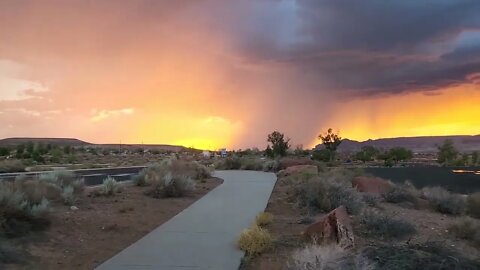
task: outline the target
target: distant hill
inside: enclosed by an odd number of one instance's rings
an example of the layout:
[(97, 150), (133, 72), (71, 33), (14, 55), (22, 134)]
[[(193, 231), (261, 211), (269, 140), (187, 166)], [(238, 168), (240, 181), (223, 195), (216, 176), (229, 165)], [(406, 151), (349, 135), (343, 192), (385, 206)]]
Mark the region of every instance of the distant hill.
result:
[(119, 148), (120, 146), (125, 149), (136, 149), (141, 148), (145, 149), (170, 151), (177, 152), (182, 151), (187, 149), (186, 147), (180, 146), (159, 144), (159, 145), (150, 144), (146, 145), (142, 144), (121, 144), (123, 145), (115, 144), (95, 144), (72, 138), (25, 138), (8, 138), (0, 140), (0, 146), (5, 147), (15, 147), (21, 144), (25, 144), (29, 142), (37, 143), (50, 144), (56, 146), (69, 146), (78, 147), (83, 146), (105, 148)]
[[(431, 136), (409, 137), (385, 138), (360, 142), (354, 140), (344, 139), (339, 147), (339, 151), (356, 151), (367, 145), (385, 149), (396, 147), (404, 147), (410, 149), (415, 152), (425, 153), (438, 151), (436, 146), (442, 143), (447, 139), (451, 139), (454, 143), (456, 148), (460, 151), (465, 152), (480, 150), (480, 135), (455, 135), (453, 136)], [(323, 145), (317, 145), (316, 148), (320, 149)]]
[(49, 144), (57, 146), (82, 146), (93, 145), (91, 144), (77, 139), (71, 138), (33, 138), (23, 137), (21, 138), (11, 138), (1, 139), (0, 142), (0, 146), (6, 146), (13, 147), (21, 144), (25, 144), (29, 142), (38, 143)]

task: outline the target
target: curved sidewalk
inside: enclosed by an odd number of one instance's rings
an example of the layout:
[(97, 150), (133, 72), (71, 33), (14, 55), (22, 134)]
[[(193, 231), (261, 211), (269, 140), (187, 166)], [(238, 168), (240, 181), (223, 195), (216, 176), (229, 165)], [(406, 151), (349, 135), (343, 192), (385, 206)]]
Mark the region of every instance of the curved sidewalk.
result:
[(192, 205), (133, 244), (96, 268), (100, 270), (147, 269), (165, 270), (167, 269), (230, 270), (238, 269), (243, 253), (237, 247), (237, 239), (242, 230), (250, 226), (254, 221), (257, 214), (265, 209), (276, 181), (276, 176), (272, 173), (248, 171), (216, 171), (215, 176), (223, 179), (224, 183), (213, 190)]

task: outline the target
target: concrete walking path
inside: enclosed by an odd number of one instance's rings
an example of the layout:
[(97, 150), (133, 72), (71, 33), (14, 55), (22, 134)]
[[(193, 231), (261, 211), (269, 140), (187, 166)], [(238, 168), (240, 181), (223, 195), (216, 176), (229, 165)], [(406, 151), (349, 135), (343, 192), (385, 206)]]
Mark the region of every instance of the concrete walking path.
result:
[(276, 181), (276, 174), (251, 171), (216, 171), (215, 176), (223, 179), (224, 183), (211, 191), (195, 203), (130, 246), (96, 268), (100, 270), (147, 269), (165, 270), (169, 269), (228, 270), (237, 270), (244, 253), (237, 248), (237, 241), (241, 232), (253, 223), (257, 214), (265, 209)]

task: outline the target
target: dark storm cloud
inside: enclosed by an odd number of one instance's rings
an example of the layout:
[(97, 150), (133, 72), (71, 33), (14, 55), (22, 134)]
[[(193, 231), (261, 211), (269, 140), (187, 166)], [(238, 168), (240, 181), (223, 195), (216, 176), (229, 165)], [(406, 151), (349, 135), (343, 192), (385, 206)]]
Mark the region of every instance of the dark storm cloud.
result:
[[(480, 0), (436, 0), (424, 1), (410, 0), (394, 1), (372, 0), (357, 1), (353, 0), (300, 0), (298, 1), (270, 1), (275, 6), (284, 5), (284, 9), (277, 9), (277, 17), (270, 16), (267, 21), (258, 20), (254, 31), (243, 32), (242, 41), (243, 49), (251, 60), (260, 63), (275, 63), (299, 70), (308, 84), (314, 86), (317, 82), (323, 86), (333, 90), (344, 90), (348, 94), (367, 95), (377, 93), (393, 93), (405, 91), (432, 89), (464, 82), (469, 74), (480, 72)], [(277, 27), (271, 26), (276, 20), (282, 22)], [(283, 27), (286, 22), (295, 29)]]

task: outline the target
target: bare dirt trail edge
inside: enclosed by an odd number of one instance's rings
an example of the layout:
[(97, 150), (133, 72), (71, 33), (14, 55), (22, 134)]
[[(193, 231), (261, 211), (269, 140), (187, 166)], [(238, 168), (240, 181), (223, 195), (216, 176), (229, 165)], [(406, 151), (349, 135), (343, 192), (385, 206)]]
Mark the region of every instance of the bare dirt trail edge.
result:
[(238, 269), (243, 253), (237, 247), (237, 240), (241, 231), (250, 226), (254, 221), (257, 214), (265, 209), (277, 179), (274, 173), (247, 171), (216, 171), (215, 176), (223, 179), (224, 183), (213, 190), (189, 207), (170, 220), (154, 230), (141, 239), (96, 268), (100, 270), (149, 269), (167, 270), (165, 269), (231, 270)]

